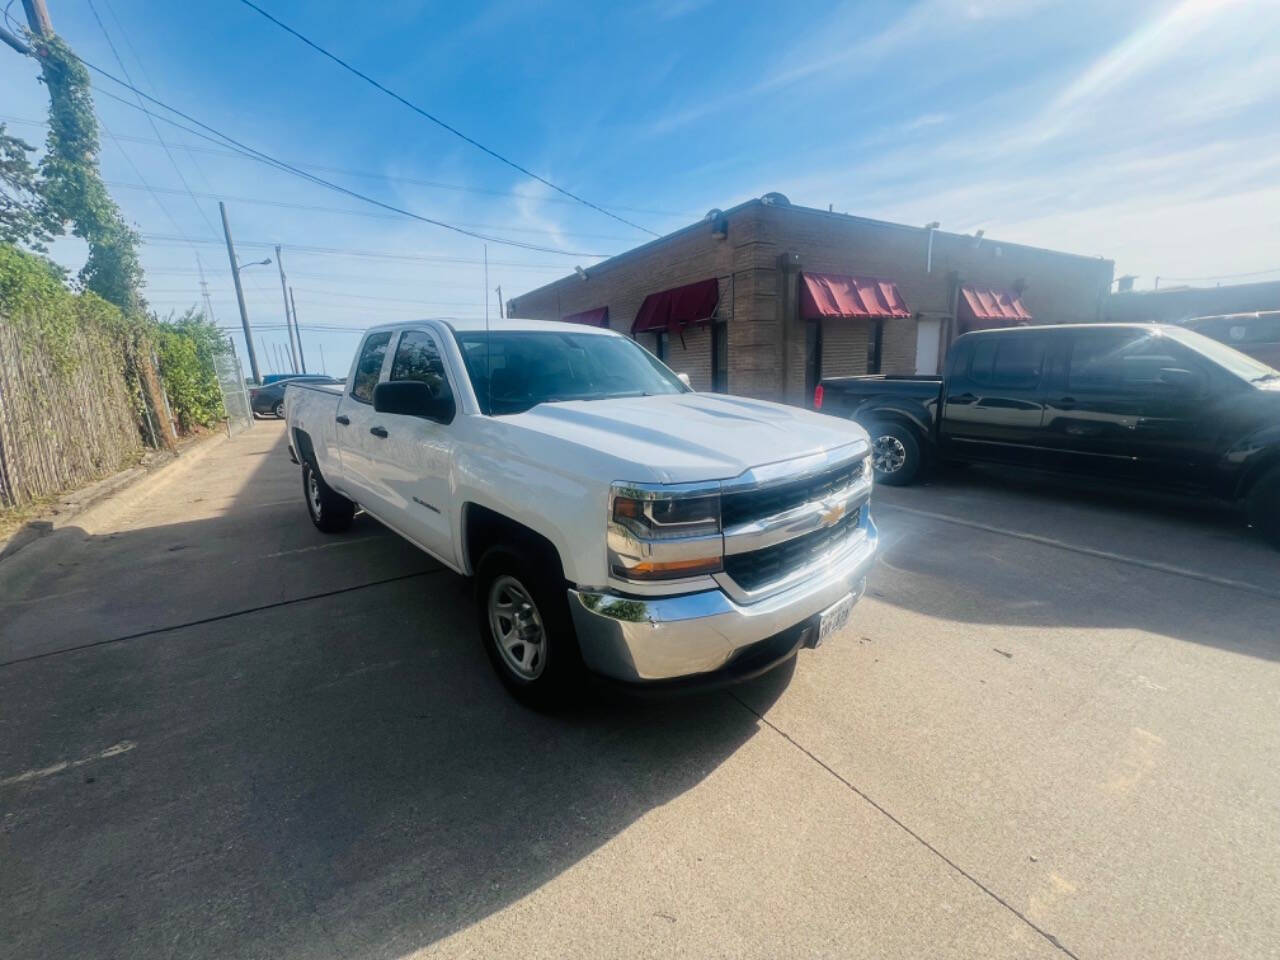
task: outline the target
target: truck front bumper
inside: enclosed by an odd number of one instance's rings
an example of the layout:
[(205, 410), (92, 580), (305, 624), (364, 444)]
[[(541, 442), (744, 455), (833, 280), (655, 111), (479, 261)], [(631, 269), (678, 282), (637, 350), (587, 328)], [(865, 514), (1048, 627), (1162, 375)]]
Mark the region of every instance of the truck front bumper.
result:
[(801, 627), (851, 592), (859, 600), (876, 550), (877, 532), (869, 518), (851, 542), (815, 564), (802, 581), (782, 592), (750, 604), (737, 604), (720, 589), (667, 597), (637, 597), (569, 588), (569, 603), (586, 668), (605, 677), (629, 683), (650, 683), (725, 674), (729, 679), (743, 679), (763, 671), (756, 669), (737, 677), (733, 668), (739, 660), (757, 662), (763, 648), (780, 652), (767, 667), (787, 658), (805, 640)]

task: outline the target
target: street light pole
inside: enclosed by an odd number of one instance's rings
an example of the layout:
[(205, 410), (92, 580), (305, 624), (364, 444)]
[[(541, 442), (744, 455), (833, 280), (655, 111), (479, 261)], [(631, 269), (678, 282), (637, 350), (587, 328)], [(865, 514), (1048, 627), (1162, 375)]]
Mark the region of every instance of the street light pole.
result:
[(299, 359), (302, 373), (305, 375), (307, 372), (300, 328), (298, 320), (293, 288), (290, 286), (288, 290), (291, 309), (293, 317), (293, 327), (296, 335)]
[(254, 348), (251, 329), (240, 277), (240, 269), (236, 255), (225, 204), (219, 200), (219, 205), (227, 250), (248, 353), (252, 377), (255, 383), (262, 383), (256, 353)]
[(293, 372), (298, 374), (299, 370), (298, 354), (293, 325), (290, 319), (290, 313), (289, 294), (282, 260), (281, 245), (277, 244), (275, 247), (276, 257), (281, 283), (285, 324), (289, 337), (290, 357)]

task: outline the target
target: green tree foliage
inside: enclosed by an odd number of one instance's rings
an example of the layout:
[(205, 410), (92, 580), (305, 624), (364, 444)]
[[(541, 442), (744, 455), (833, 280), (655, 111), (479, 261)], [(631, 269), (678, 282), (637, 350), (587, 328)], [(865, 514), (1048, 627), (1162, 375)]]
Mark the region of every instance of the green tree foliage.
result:
[(214, 357), (228, 349), (226, 337), (201, 312), (191, 309), (178, 318), (162, 320), (153, 317), (152, 332), (165, 389), (182, 432), (189, 432), (196, 426), (211, 426), (224, 416), (222, 397), (217, 379)]
[(102, 181), (98, 167), (99, 151), (98, 124), (93, 110), (88, 71), (59, 37), (31, 38), (50, 94), (49, 131), (46, 143), (46, 152), (40, 163), (40, 190), (59, 226), (71, 225), (71, 233), (89, 243), (89, 257), (79, 276), (84, 286), (120, 308), (128, 315), (145, 307), (140, 292), (144, 277), (137, 250), (140, 240), (136, 231), (126, 224)]
[(21, 245), (38, 252), (47, 252), (45, 244), (61, 231), (57, 216), (52, 211), (41, 192), (36, 169), (27, 157), (35, 148), (21, 139), (7, 134), (4, 123), (0, 123), (0, 242)]

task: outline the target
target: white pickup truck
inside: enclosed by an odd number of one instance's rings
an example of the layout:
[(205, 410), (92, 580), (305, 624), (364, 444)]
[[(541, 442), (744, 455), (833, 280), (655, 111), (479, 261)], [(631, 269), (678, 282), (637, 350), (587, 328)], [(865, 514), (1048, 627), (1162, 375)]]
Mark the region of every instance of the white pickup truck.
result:
[(358, 506), (456, 572), (475, 577), (480, 630), (486, 651), (505, 685), (524, 700), (547, 704), (569, 695), (586, 671), (625, 683), (660, 688), (729, 682), (759, 675), (843, 626), (862, 592), (878, 539), (868, 506), (872, 484), (867, 433), (851, 422), (765, 401), (696, 392), (633, 340), (609, 331), (572, 324), (509, 320), (491, 323), (432, 320), (371, 328), (364, 336), (345, 385), (290, 384), (284, 395), (290, 452), (300, 465), (310, 519), (325, 533), (345, 530)]

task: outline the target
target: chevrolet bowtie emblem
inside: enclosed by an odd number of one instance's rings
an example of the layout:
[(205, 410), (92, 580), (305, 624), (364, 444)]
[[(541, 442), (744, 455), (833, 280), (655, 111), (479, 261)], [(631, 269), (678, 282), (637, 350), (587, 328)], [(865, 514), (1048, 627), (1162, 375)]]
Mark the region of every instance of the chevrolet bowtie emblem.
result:
[(841, 502), (830, 504), (824, 504), (825, 508), (820, 516), (822, 521), (823, 526), (829, 526), (834, 524), (840, 520), (845, 514), (846, 510), (846, 504)]

